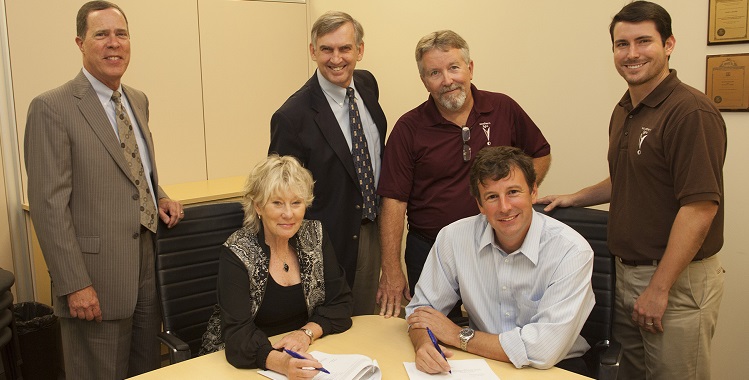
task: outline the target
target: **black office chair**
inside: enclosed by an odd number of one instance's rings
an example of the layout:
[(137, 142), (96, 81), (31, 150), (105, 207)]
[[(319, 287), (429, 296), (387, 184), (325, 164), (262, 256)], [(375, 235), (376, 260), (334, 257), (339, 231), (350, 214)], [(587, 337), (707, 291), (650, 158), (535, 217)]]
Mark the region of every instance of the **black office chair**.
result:
[(22, 363), (19, 344), (16, 331), (13, 310), (13, 296), (11, 292), (11, 288), (15, 280), (13, 274), (3, 269), (0, 269), (0, 355), (5, 379), (22, 379), (21, 365)]
[(622, 354), (621, 344), (612, 340), (613, 315), (615, 291), (615, 263), (607, 245), (607, 234), (608, 212), (600, 210), (585, 208), (557, 208), (546, 214), (543, 210), (544, 205), (534, 205), (535, 209), (552, 217), (570, 226), (583, 236), (590, 244), (594, 252), (594, 266), (592, 276), (592, 285), (595, 295), (596, 303), (581, 332), (581, 334), (592, 348), (583, 356), (590, 372), (596, 378), (601, 380), (616, 379)]
[(200, 348), (201, 339), (217, 301), (216, 292), (218, 269), (219, 248), (231, 234), (242, 226), (244, 215), (241, 204), (237, 202), (230, 202), (195, 206), (185, 208), (185, 217), (178, 225), (169, 230), (163, 224), (159, 227), (156, 238), (156, 263), (157, 285), (161, 305), (164, 331), (158, 337), (169, 349), (171, 363), (181, 362), (197, 355)]

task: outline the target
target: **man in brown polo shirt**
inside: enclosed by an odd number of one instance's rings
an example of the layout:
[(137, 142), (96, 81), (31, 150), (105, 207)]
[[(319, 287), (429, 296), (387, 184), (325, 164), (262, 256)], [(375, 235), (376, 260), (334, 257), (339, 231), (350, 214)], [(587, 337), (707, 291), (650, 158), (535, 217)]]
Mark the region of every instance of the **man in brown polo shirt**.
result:
[(548, 203), (547, 211), (555, 207), (586, 206), (610, 202), (608, 241), (611, 252), (618, 257), (616, 269), (617, 279), (614, 332), (614, 339), (622, 343), (624, 353), (618, 378), (627, 379), (709, 379), (711, 339), (714, 333), (723, 291), (724, 271), (716, 255), (723, 243), (723, 167), (726, 151), (726, 128), (720, 113), (703, 93), (679, 81), (675, 70), (669, 70), (668, 60), (675, 46), (669, 14), (661, 6), (645, 1), (636, 1), (625, 6), (613, 19), (610, 26), (615, 67), (628, 84), (628, 90), (616, 106), (610, 120), (608, 157), (610, 177), (597, 184), (568, 195), (543, 197), (537, 203)]

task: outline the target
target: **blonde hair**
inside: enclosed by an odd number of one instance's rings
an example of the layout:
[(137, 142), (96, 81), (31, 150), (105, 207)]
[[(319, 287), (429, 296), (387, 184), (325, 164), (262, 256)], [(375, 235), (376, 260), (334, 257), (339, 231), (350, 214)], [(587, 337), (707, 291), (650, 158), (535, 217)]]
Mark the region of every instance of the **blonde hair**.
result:
[(307, 208), (311, 205), (314, 198), (313, 190), (314, 182), (310, 171), (303, 167), (299, 161), (293, 156), (280, 156), (276, 154), (272, 154), (255, 166), (251, 171), (244, 186), (242, 203), (245, 215), (243, 224), (256, 234), (260, 228), (260, 219), (255, 208), (256, 204), (259, 208), (264, 206), (271, 196), (288, 192), (301, 197)]

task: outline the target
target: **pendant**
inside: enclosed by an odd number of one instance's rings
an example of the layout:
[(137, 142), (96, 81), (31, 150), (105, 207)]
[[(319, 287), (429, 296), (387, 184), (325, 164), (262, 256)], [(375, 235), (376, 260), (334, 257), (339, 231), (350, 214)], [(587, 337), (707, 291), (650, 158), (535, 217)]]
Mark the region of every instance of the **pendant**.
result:
[(287, 272), (289, 271), (289, 267), (287, 263), (284, 262), (283, 267), (284, 271)]

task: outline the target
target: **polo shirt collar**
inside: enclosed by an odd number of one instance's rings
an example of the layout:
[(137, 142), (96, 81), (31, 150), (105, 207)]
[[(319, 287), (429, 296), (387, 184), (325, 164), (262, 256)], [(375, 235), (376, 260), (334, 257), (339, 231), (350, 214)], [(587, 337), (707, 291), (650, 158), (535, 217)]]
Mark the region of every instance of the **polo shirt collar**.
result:
[[(678, 78), (675, 69), (670, 69), (669, 74), (657, 87), (639, 103), (646, 107), (655, 108), (665, 100), (681, 82)], [(632, 103), (629, 91), (627, 91), (618, 104), (626, 109), (632, 109)]]
[[(468, 119), (471, 120), (475, 118), (475, 114), (484, 114), (492, 112), (494, 109), (495, 105), (488, 99), (471, 83), (471, 91), (474, 104)], [(447, 124), (453, 124), (441, 115), (433, 97), (429, 94), (426, 104), (425, 113), (426, 118), (425, 123), (430, 126), (442, 125)]]

